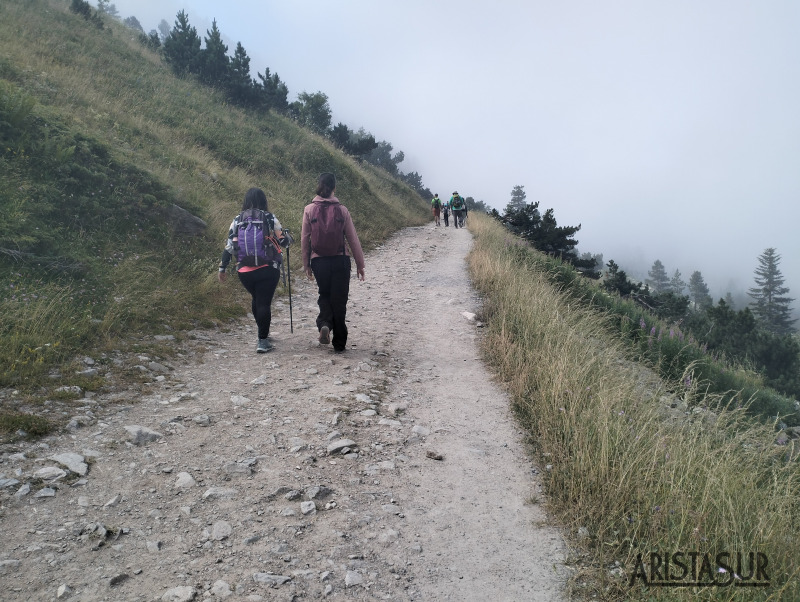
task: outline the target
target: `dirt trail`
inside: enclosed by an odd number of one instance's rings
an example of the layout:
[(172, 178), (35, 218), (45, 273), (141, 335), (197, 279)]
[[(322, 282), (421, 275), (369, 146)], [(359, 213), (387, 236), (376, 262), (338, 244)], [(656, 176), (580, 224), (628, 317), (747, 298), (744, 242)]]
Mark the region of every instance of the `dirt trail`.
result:
[[(478, 327), (461, 313), (478, 311), (478, 300), (469, 286), (464, 259), (472, 239), (465, 229), (423, 227), (407, 229), (367, 256), (366, 282), (352, 281), (348, 316), (350, 349), (339, 356), (316, 342), (316, 288), (301, 278), (293, 284), (294, 335), (289, 332), (288, 302), (276, 300), (273, 321), (274, 353), (255, 355), (255, 324), (244, 319), (231, 331), (197, 331), (179, 343), (182, 356), (161, 379), (149, 358), (138, 358), (153, 375), (153, 383), (110, 406), (101, 395), (85, 402), (86, 425), (32, 446), (3, 452), (0, 475), (20, 482), (0, 490), (0, 599), (14, 600), (68, 598), (72, 600), (311, 599), (322, 598), (408, 600), (563, 600), (565, 545), (536, 502), (541, 492), (506, 397), (478, 358)], [(60, 453), (76, 453), (90, 462), (85, 476), (70, 472), (52, 482), (32, 475), (43, 468), (64, 469), (64, 462), (48, 459)], [(16, 493), (27, 482), (32, 486), (28, 495)], [(38, 498), (45, 484), (53, 494)]]

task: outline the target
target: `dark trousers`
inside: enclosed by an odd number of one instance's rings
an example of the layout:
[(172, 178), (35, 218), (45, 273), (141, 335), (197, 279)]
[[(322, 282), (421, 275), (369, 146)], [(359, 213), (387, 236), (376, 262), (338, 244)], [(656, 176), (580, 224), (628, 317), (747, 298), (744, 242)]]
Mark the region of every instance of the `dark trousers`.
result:
[(251, 308), (258, 328), (258, 339), (266, 339), (269, 335), (271, 320), (271, 304), (280, 276), (279, 270), (269, 266), (246, 272), (238, 272), (239, 279), (244, 287), (252, 296)]
[(347, 339), (348, 332), (345, 320), (351, 274), (351, 264), (350, 257), (346, 255), (319, 257), (311, 259), (311, 267), (318, 286), (319, 295), (318, 299), (319, 313), (316, 322), (318, 329), (326, 325), (332, 330), (332, 344), (335, 350), (344, 350)]
[(447, 228), (449, 225), (449, 211), (445, 210), (443, 213), (443, 214), (445, 225)]

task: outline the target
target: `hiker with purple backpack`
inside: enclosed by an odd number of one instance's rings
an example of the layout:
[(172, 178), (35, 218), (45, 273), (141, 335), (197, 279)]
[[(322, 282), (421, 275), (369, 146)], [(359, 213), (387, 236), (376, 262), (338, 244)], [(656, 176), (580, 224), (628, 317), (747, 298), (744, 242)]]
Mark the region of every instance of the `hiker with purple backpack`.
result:
[(273, 344), (268, 340), (271, 321), (271, 304), (280, 276), (279, 270), (283, 260), (281, 245), (288, 246), (288, 238), (284, 236), (280, 222), (268, 210), (266, 194), (260, 188), (251, 188), (246, 193), (241, 212), (231, 223), (225, 248), (222, 253), (218, 277), (220, 282), (225, 282), (227, 275), (226, 271), (232, 257), (237, 257), (236, 270), (241, 283), (252, 296), (251, 309), (257, 325), (258, 331), (257, 353), (265, 353), (274, 349)]
[(351, 274), (351, 257), (347, 251), (347, 245), (356, 264), (358, 280), (364, 280), (365, 261), (363, 252), (350, 213), (335, 196), (336, 180), (333, 173), (322, 173), (318, 179), (315, 198), (304, 209), (301, 233), (301, 246), (304, 269), (309, 279), (316, 279), (319, 293), (318, 301), (319, 313), (316, 322), (319, 333), (319, 343), (324, 344), (332, 343), (335, 352), (340, 353), (345, 350), (348, 332), (345, 320)]

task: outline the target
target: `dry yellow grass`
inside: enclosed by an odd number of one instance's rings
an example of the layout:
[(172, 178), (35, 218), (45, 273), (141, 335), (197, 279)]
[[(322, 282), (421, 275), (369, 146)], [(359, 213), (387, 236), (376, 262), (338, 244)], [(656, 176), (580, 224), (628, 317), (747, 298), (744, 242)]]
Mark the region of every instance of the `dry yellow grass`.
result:
[[(604, 317), (583, 307), (553, 288), (542, 274), (525, 265), (524, 254), (535, 252), (518, 244), (498, 223), (484, 216), (471, 216), (470, 226), (477, 239), (469, 260), (471, 275), (485, 299), (486, 334), (483, 351), (512, 395), (514, 407), (530, 434), (536, 459), (545, 470), (545, 481), (553, 511), (589, 559), (574, 581), (575, 591), (611, 599), (705, 599), (714, 600), (797, 599), (800, 594), (796, 573), (800, 556), (796, 542), (800, 533), (800, 472), (797, 461), (787, 461), (787, 448), (774, 445), (774, 429), (748, 421), (742, 410), (677, 414), (666, 412), (662, 398), (669, 390), (694, 406), (715, 405), (704, 398), (695, 381), (688, 389), (681, 383), (662, 383), (627, 358), (625, 346), (615, 338)], [(637, 567), (637, 554), (682, 552), (703, 554), (763, 552), (769, 559), (771, 587), (644, 588), (640, 578), (632, 588), (629, 582)]]

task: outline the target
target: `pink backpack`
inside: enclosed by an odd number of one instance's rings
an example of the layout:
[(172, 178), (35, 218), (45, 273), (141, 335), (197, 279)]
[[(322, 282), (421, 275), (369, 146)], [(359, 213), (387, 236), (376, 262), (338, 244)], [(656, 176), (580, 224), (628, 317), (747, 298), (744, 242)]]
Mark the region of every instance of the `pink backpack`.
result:
[(309, 213), (309, 219), (311, 226), (311, 246), (312, 252), (319, 256), (331, 256), (345, 254), (345, 242), (344, 229), (345, 221), (341, 204), (324, 201), (313, 203)]

